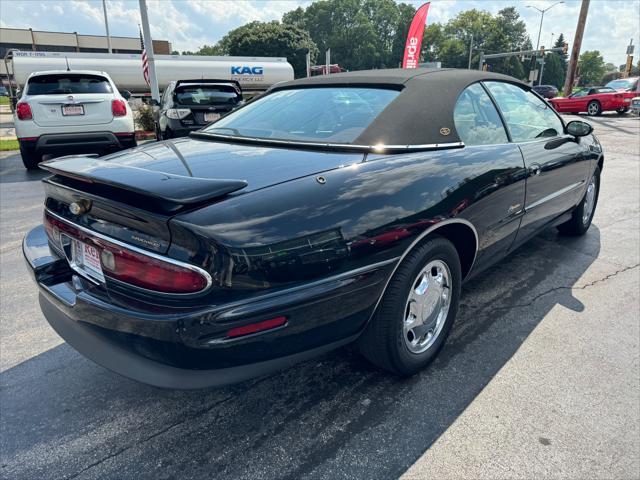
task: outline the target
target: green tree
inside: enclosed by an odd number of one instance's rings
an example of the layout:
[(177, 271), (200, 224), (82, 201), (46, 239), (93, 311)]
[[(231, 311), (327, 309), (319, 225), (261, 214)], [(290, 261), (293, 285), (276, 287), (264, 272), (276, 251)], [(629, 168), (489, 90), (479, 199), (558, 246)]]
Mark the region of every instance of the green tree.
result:
[(307, 31), (319, 49), (321, 57), (329, 47), (331, 48), (331, 61), (351, 70), (358, 70), (370, 68), (385, 68), (396, 67), (402, 58), (407, 31), (415, 10), (411, 5), (398, 4), (393, 0), (320, 0), (311, 4), (305, 9), (300, 7), (283, 15), (283, 23), (299, 27)]
[[(415, 16), (416, 10), (412, 5), (401, 3), (397, 5), (398, 9), (398, 15), (396, 29), (390, 54), (389, 67), (401, 66), (404, 55), (404, 51), (410, 25), (413, 18)], [(429, 43), (427, 36), (428, 27), (426, 27), (423, 39), (423, 45)]]
[(311, 39), (308, 33), (297, 26), (273, 21), (266, 23), (255, 21), (230, 31), (214, 46), (203, 46), (197, 54), (206, 55), (262, 56), (286, 57), (293, 67), (296, 77), (306, 76), (306, 53), (310, 51), (312, 63), (317, 58), (318, 48)]
[(521, 80), (525, 80), (525, 72), (524, 67), (522, 63), (519, 58), (514, 56), (512, 57), (507, 57), (497, 64), (493, 71), (499, 71), (499, 72), (513, 77)]
[(554, 52), (545, 55), (545, 64), (543, 74), (542, 83), (548, 85), (555, 85), (560, 91), (563, 87), (566, 74), (562, 64), (561, 56)]
[(220, 44), (213, 45), (209, 45), (205, 44), (199, 50), (195, 52), (191, 52), (187, 51), (181, 53), (184, 55), (193, 55), (214, 56), (224, 55), (227, 54), (224, 50)]
[[(563, 70), (566, 76), (566, 71), (568, 64), (568, 53), (566, 54), (560, 52), (554, 53), (559, 56)], [(553, 46), (553, 48), (563, 48), (566, 41), (565, 37), (561, 32)]]
[(593, 51), (586, 51), (580, 55), (578, 64), (580, 76), (580, 86), (587, 86), (599, 83), (606, 70), (605, 69), (605, 63), (602, 56), (599, 51), (595, 50)]
[[(473, 37), (472, 67), (477, 68), (480, 51), (487, 53), (501, 53), (521, 50), (531, 43), (526, 31), (526, 25), (520, 18), (514, 7), (508, 7), (493, 15), (488, 12), (475, 9), (463, 11), (443, 25), (437, 23), (428, 26), (425, 32), (425, 39), (423, 43), (423, 57), (431, 61), (440, 61), (444, 67), (467, 68), (470, 42)], [(497, 59), (488, 62), (490, 70), (513, 76), (520, 79), (525, 79), (528, 74), (528, 68), (523, 65), (522, 60), (516, 57), (505, 59)]]

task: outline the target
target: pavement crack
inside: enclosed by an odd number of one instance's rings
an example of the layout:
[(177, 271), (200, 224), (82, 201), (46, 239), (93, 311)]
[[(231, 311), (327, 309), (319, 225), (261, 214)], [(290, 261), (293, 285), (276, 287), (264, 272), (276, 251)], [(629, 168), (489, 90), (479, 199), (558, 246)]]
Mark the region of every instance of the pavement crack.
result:
[(82, 469), (65, 478), (65, 480), (72, 480), (78, 477), (85, 472), (95, 467), (100, 465), (109, 460), (116, 457), (132, 448), (143, 444), (167, 432), (172, 429), (185, 423), (190, 420), (205, 414), (209, 412), (218, 406), (236, 397), (236, 395), (231, 395), (205, 408), (185, 416), (181, 419), (146, 437), (139, 441), (122, 448), (110, 454), (105, 457), (94, 462)]
[[(577, 290), (583, 290), (608, 280), (622, 273), (636, 268), (640, 266), (640, 262), (634, 265), (622, 268), (584, 285), (575, 287), (567, 286), (560, 286), (549, 289), (535, 296), (529, 302), (498, 307), (492, 310), (509, 310), (519, 308), (525, 308), (532, 305), (541, 298), (557, 291), (568, 290), (572, 291)], [(469, 305), (464, 307), (469, 308)]]

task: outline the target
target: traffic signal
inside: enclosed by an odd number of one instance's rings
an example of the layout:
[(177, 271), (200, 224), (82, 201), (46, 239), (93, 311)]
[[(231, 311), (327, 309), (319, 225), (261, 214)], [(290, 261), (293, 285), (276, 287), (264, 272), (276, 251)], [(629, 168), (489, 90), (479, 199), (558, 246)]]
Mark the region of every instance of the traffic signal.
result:
[(568, 43), (564, 41), (562, 49), (562, 52), (565, 56), (568, 52)]

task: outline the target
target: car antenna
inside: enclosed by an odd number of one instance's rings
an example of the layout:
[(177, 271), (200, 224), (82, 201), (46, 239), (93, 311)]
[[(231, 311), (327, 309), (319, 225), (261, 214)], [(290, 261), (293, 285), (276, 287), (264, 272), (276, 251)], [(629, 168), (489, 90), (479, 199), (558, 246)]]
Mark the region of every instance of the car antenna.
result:
[(66, 55), (65, 58), (67, 69), (68, 73), (70, 71), (70, 67), (69, 65), (68, 58)]

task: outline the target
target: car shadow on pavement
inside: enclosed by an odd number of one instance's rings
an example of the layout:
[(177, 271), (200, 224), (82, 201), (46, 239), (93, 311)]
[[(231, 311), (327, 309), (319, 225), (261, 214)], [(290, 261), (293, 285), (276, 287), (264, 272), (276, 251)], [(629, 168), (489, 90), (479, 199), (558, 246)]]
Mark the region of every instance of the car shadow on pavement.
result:
[(449, 340), (434, 364), (415, 377), (402, 380), (371, 367), (351, 346), (270, 376), (221, 389), (201, 391), (172, 391), (153, 388), (122, 378), (91, 363), (64, 344), (45, 352), (1, 374), (2, 430), (2, 475), (7, 478), (214, 478), (219, 479), (396, 478), (408, 469), (461, 414), (521, 346), (533, 330), (557, 304), (580, 313), (585, 308), (571, 293), (600, 252), (600, 232), (594, 224), (585, 238), (560, 237), (554, 228), (535, 238), (494, 267), (469, 282), (464, 289), (460, 311)]
[[(38, 181), (46, 177), (51, 175), (51, 173), (44, 170), (31, 170), (33, 171), (26, 170), (21, 164), (12, 168), (0, 168), (0, 184), (5, 183), (14, 183), (21, 182)], [(4, 160), (0, 160), (1, 163)]]

